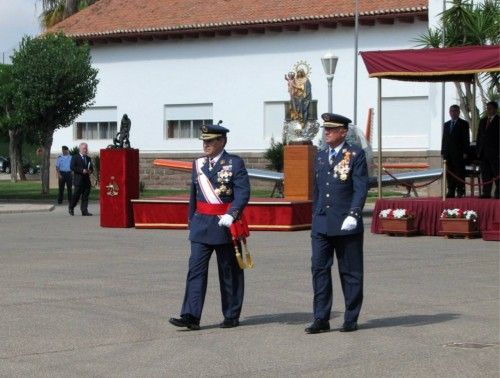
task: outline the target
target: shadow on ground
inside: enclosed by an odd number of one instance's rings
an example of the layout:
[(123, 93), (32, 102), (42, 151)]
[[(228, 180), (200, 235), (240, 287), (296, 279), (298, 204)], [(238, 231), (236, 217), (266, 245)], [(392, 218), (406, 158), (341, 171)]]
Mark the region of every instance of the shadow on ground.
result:
[[(242, 325), (258, 325), (276, 323), (286, 324), (293, 325), (304, 324), (313, 321), (313, 316), (312, 312), (298, 312), (296, 313), (268, 314), (264, 315), (251, 316), (247, 317), (242, 320)], [(335, 311), (332, 315), (332, 319), (340, 315)]]
[(373, 319), (363, 322), (362, 327), (363, 329), (378, 328), (392, 327), (401, 326), (407, 327), (422, 326), (432, 324), (440, 323), (453, 320), (459, 318), (461, 314), (451, 313), (440, 313), (442, 314), (426, 315), (411, 315), (392, 317)]

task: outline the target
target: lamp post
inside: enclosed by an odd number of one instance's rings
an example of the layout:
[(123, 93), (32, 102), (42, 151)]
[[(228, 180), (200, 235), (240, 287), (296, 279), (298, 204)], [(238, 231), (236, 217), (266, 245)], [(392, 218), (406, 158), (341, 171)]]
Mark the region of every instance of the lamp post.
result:
[(324, 70), (327, 78), (328, 84), (328, 112), (331, 113), (333, 108), (332, 103), (332, 83), (338, 60), (337, 56), (333, 55), (333, 53), (326, 53), (321, 59)]

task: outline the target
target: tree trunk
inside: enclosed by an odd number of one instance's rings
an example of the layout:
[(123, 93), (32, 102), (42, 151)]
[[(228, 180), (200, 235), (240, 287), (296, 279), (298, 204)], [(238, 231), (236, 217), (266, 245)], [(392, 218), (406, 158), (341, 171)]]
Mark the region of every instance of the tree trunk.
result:
[[(467, 84), (466, 82), (465, 86), (466, 92), (466, 97), (467, 105), (470, 116), (470, 122), (469, 120), (470, 129), (472, 133), (472, 140), (476, 140), (477, 127), (479, 122), (478, 113), (477, 114), (476, 108), (475, 99), (473, 95), (472, 84)], [(476, 123), (474, 125), (472, 122), (473, 116), (473, 112), (474, 112), (476, 111), (476, 120), (475, 118)]]
[(50, 154), (51, 148), (53, 141), (53, 131), (44, 137), (43, 142), (43, 148), (42, 159), (41, 170), (42, 190), (42, 194), (49, 194), (50, 172)]
[(18, 176), (21, 181), (26, 181), (26, 175), (24, 171), (23, 163), (22, 158), (23, 154), (22, 153), (22, 147), (23, 139), (22, 134), (17, 143), (18, 144), (14, 146), (16, 156), (17, 164), (17, 170)]
[(481, 82), (482, 81), (481, 78), (483, 77), (487, 77), (484, 75), (476, 75), (476, 85), (479, 90), (482, 106), (483, 109), (486, 109), (486, 105), (489, 100)]
[(9, 129), (9, 148), (10, 166), (11, 172), (10, 174), (11, 178), (11, 182), (18, 182), (18, 169), (19, 165), (18, 160), (19, 159), (18, 154), (18, 146), (22, 137), (20, 130), (16, 129)]
[(65, 0), (65, 4), (63, 17), (64, 19), (78, 12), (78, 1), (76, 0)]
[(461, 111), (462, 113), (463, 119), (470, 123), (471, 122), (471, 118), (468, 110), (468, 106), (466, 97), (463, 90), (460, 82), (454, 82), (459, 99)]

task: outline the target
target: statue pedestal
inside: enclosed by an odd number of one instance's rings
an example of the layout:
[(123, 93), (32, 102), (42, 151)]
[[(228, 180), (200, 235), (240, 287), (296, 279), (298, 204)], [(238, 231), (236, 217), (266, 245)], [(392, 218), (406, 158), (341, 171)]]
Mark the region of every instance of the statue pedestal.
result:
[(125, 228), (134, 226), (133, 209), (131, 199), (139, 199), (139, 150), (127, 148), (100, 149), (100, 223), (101, 227)]
[(313, 188), (313, 180), (314, 174), (313, 170), (314, 160), (316, 153), (316, 147), (310, 144), (300, 145), (288, 145), (284, 147), (284, 195), (286, 199), (303, 200), (312, 200)]

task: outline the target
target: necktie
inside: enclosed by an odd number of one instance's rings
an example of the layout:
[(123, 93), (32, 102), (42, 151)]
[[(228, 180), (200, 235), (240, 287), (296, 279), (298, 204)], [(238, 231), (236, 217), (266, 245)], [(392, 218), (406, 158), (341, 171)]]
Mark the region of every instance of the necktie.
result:
[(450, 135), (453, 131), (453, 129), (455, 125), (456, 121), (452, 120), (450, 124)]
[(216, 163), (214, 159), (210, 159), (209, 162), (209, 170), (211, 171), (215, 165), (215, 163)]
[(330, 165), (333, 165), (333, 163), (335, 159), (336, 155), (336, 152), (333, 148), (330, 152), (330, 156), (329, 159)]
[(488, 129), (491, 124), (492, 118), (493, 117), (488, 117), (485, 128), (486, 128), (486, 130)]

